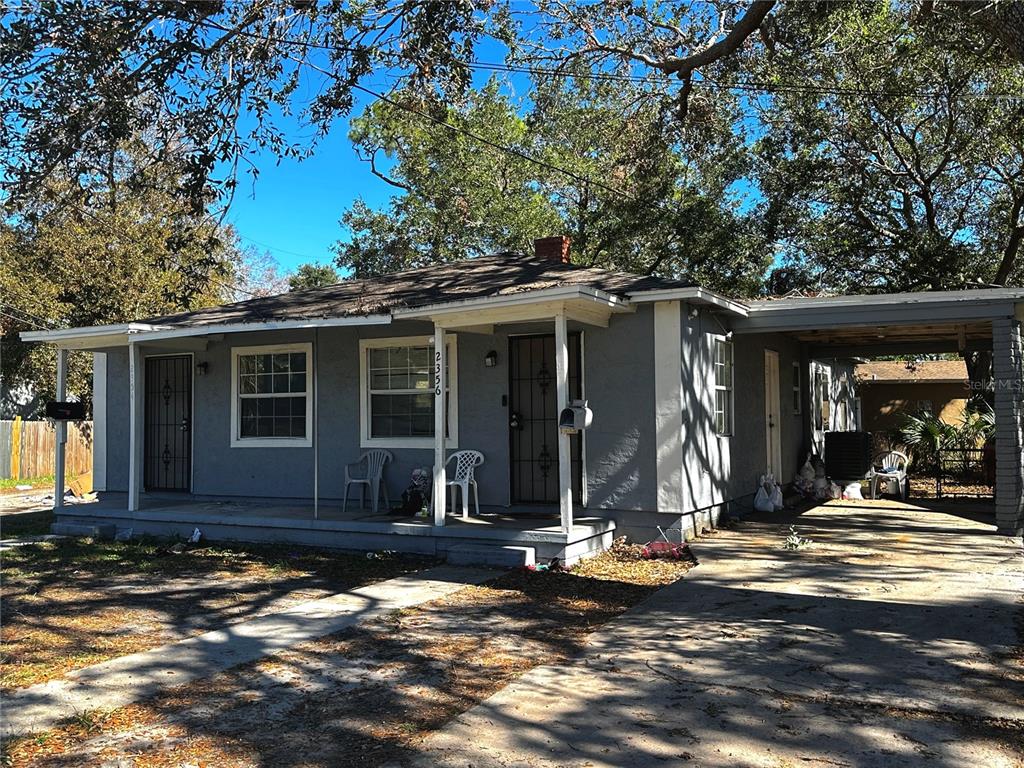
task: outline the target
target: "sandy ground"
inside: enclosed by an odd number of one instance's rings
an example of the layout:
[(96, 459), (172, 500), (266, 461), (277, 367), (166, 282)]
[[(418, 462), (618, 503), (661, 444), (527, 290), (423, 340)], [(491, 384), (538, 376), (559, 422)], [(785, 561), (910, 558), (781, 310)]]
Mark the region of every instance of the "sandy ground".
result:
[[(1021, 645), (1024, 569), (1020, 540), (996, 536), (990, 517), (980, 519), (962, 506), (943, 513), (889, 501), (833, 502), (800, 515), (782, 515), (722, 532), (693, 546), (702, 566), (594, 635), (578, 659), (536, 668), (423, 742), (419, 765), (428, 766), (724, 766), (931, 766), (1005, 768), (1024, 766), (1024, 672)], [(791, 522), (808, 543), (793, 551), (783, 547)]]

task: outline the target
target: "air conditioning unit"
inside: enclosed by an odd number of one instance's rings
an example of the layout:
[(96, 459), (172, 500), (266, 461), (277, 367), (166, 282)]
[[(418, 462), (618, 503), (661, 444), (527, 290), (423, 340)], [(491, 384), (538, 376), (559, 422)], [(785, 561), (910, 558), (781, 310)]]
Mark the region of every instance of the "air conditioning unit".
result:
[(872, 434), (868, 432), (843, 431), (825, 433), (824, 459), (827, 475), (835, 481), (863, 479), (870, 474), (872, 467)]

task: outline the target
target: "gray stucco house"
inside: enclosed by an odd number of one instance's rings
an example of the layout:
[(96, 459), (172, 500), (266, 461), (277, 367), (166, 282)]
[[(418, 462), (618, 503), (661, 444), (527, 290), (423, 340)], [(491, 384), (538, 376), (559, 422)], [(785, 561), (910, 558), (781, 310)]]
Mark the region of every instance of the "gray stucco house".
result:
[[(997, 509), (999, 530), (1019, 534), (1022, 524), (1021, 290), (741, 301), (683, 282), (568, 264), (568, 240), (546, 237), (531, 255), (501, 254), (114, 326), (25, 333), (22, 338), (54, 344), (59, 348), (58, 389), (63, 392), (67, 349), (94, 351), (95, 487), (103, 492), (96, 505), (57, 508), (59, 524), (129, 526), (137, 532), (188, 533), (197, 525), (209, 538), (268, 539), (337, 546), (472, 555), (474, 548), (497, 547), (519, 556), (577, 558), (605, 547), (618, 531), (647, 536), (658, 525), (692, 529), (710, 525), (730, 504), (747, 509), (759, 475), (769, 472), (788, 482), (809, 450), (821, 451), (824, 431), (858, 427), (850, 359), (857, 355), (992, 348), (995, 354), (998, 464)], [(456, 449), (478, 449), (486, 458), (476, 473), (484, 515), (464, 521), (437, 503), (429, 520), (341, 507), (345, 466), (373, 447), (388, 448), (395, 458), (384, 474), (392, 501), (399, 497), (415, 467), (432, 471), (435, 490), (444, 487), (443, 461)], [(588, 400), (594, 423), (574, 436), (557, 429), (558, 409), (576, 398)]]

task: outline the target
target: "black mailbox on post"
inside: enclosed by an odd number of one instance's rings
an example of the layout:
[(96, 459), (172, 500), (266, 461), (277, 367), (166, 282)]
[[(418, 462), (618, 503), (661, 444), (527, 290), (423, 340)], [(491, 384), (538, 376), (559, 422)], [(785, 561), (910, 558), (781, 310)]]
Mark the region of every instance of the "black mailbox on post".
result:
[(48, 401), (45, 408), (45, 414), (47, 418), (59, 421), (84, 420), (86, 416), (85, 402), (70, 402)]

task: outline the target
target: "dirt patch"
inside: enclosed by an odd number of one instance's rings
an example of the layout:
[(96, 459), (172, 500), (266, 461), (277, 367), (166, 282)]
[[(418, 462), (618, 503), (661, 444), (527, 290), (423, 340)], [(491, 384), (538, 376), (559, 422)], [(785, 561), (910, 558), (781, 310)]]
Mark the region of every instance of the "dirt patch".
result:
[(4, 552), (0, 575), (4, 586), (0, 617), (0, 690), (23, 687), (65, 676), (70, 671), (276, 611), (305, 600), (315, 599), (422, 568), (433, 562), (420, 558), (390, 557), (377, 558), (303, 548), (236, 546), (201, 547), (176, 553), (166, 542), (119, 543), (66, 540), (19, 547)]
[(93, 731), (79, 723), (7, 745), (8, 762), (14, 766), (95, 766), (120, 763), (149, 768), (187, 764), (218, 766), (324, 766), (402, 764), (415, 752), (419, 740), (536, 666), (560, 662), (580, 652), (589, 633), (685, 573), (691, 564), (684, 561), (639, 561), (631, 550), (620, 546), (568, 572), (519, 570), (413, 609), (398, 611), (380, 619), (168, 692), (148, 702), (97, 715)]

